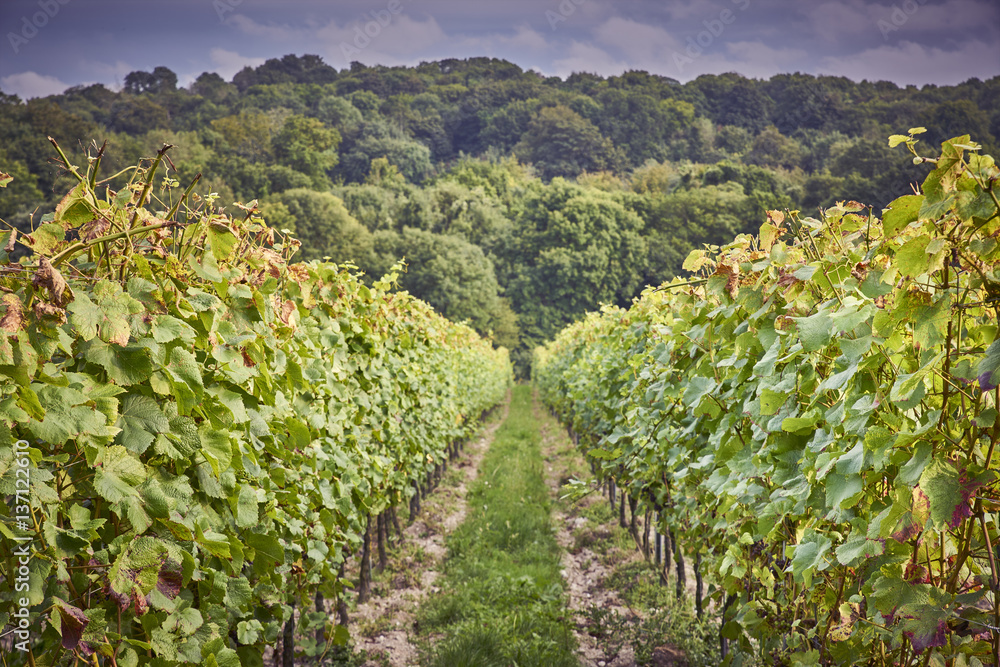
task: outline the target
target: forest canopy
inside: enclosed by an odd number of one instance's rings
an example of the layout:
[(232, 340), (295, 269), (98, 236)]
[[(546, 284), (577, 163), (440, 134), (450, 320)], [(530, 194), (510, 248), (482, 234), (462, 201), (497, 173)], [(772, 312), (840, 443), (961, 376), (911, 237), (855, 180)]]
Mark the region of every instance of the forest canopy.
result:
[(50, 135), (81, 165), (87, 145), (107, 143), (108, 168), (123, 167), (172, 143), (172, 177), (185, 184), (201, 173), (196, 192), (227, 206), (254, 201), (271, 225), (293, 231), (303, 242), (301, 256), (354, 264), (374, 278), (404, 255), (409, 265), (401, 287), (511, 349), (523, 366), (531, 349), (602, 302), (627, 306), (642, 289), (683, 273), (681, 263), (690, 250), (731, 240), (736, 233), (755, 233), (769, 209), (798, 209), (808, 215), (839, 200), (855, 200), (878, 211), (927, 174), (905, 151), (889, 149), (886, 136), (922, 125), (929, 156), (943, 140), (968, 131), (986, 154), (996, 154), (1000, 127), (1000, 77), (952, 86), (909, 86), (794, 73), (757, 81), (736, 74), (704, 75), (686, 83), (636, 70), (607, 78), (581, 72), (560, 80), (490, 57), (426, 62), (414, 67), (352, 66), (338, 71), (315, 56), (289, 55), (237, 73), (230, 82), (207, 71), (185, 88), (167, 67), (129, 73), (120, 92), (96, 84), (26, 101), (0, 92), (0, 169), (14, 178), (0, 196), (0, 217), (26, 234), (37, 228), (72, 178), (50, 164)]

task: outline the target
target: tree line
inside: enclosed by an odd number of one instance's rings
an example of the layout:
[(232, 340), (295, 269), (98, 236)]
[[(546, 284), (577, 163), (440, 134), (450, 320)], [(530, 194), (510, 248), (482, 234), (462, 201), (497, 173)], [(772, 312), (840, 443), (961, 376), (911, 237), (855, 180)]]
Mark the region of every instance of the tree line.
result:
[(0, 93), (0, 169), (15, 178), (0, 200), (0, 217), (25, 233), (37, 228), (71, 178), (48, 162), (48, 135), (81, 154), (88, 141), (109, 142), (109, 167), (123, 167), (169, 143), (175, 145), (173, 177), (185, 184), (201, 173), (196, 193), (223, 203), (256, 201), (269, 224), (293, 231), (303, 242), (301, 258), (353, 263), (375, 279), (404, 255), (409, 266), (401, 285), (452, 319), (468, 321), (475, 329), (512, 350), (523, 371), (533, 347), (602, 302), (626, 306), (646, 286), (683, 274), (682, 261), (691, 249), (726, 242), (741, 232), (755, 232), (768, 209), (812, 210), (852, 199), (880, 210), (928, 171), (885, 146), (885, 136), (917, 125), (928, 128), (924, 144), (933, 147), (960, 127), (994, 155), (1000, 130), (1000, 77), (952, 86), (909, 86), (794, 73), (757, 81), (736, 74), (704, 75), (686, 83), (636, 70), (608, 78), (580, 72), (561, 80), (491, 58), (426, 62), (414, 67), (352, 66), (339, 71), (312, 55), (289, 55), (237, 73), (230, 82), (208, 71), (184, 88), (168, 67), (129, 73), (120, 92), (96, 84), (26, 101)]

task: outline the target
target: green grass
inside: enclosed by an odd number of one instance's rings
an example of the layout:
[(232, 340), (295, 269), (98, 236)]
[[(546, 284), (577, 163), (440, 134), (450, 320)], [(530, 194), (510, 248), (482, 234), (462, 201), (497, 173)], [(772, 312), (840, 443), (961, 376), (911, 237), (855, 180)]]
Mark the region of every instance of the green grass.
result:
[(448, 540), (449, 554), (441, 584), (442, 592), (422, 606), (418, 620), (420, 631), (439, 636), (425, 656), (425, 664), (444, 667), (578, 666), (560, 571), (560, 550), (551, 531), (549, 497), (542, 466), (539, 426), (531, 411), (531, 387), (519, 386), (514, 389), (508, 420), (498, 429), (467, 499), (470, 512), (463, 523)]

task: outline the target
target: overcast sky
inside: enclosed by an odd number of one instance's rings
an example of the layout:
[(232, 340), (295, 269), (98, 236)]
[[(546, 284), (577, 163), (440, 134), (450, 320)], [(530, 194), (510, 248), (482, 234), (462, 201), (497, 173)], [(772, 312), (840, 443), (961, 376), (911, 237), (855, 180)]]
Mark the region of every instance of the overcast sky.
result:
[(1000, 74), (1000, 0), (836, 0), (811, 2), (806, 0), (360, 0), (30, 0), (0, 0), (0, 90), (27, 98), (60, 92), (69, 86), (99, 82), (117, 89), (128, 72), (168, 66), (185, 86), (204, 71), (215, 71), (228, 80), (241, 68), (290, 53), (320, 55), (329, 65), (343, 70), (353, 59), (367, 64), (405, 65), (451, 57), (489, 56), (507, 59), (525, 68), (563, 77), (580, 70), (608, 76), (636, 68), (686, 81), (704, 73), (736, 72), (759, 79), (785, 72), (843, 75), (855, 80), (889, 80), (901, 84), (957, 84), (973, 76), (984, 80)]

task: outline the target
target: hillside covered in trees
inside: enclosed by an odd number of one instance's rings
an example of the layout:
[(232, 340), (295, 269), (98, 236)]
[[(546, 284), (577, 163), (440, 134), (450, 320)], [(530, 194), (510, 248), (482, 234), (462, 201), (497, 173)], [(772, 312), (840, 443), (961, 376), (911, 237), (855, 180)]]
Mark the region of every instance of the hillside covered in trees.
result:
[(173, 143), (174, 177), (185, 185), (201, 173), (195, 192), (224, 204), (254, 201), (272, 226), (292, 230), (302, 241), (302, 257), (351, 262), (375, 278), (404, 255), (410, 265), (401, 285), (452, 319), (464, 321), (511, 349), (523, 365), (530, 349), (600, 303), (628, 304), (644, 287), (676, 276), (690, 249), (730, 241), (736, 233), (757, 231), (768, 209), (800, 209), (806, 214), (848, 198), (879, 210), (927, 174), (905, 150), (887, 148), (886, 136), (924, 125), (924, 154), (935, 154), (939, 142), (967, 131), (987, 154), (996, 154), (1000, 127), (1000, 77), (948, 87), (899, 88), (896, 84), (790, 74), (755, 81), (735, 74), (699, 77), (687, 83), (638, 71), (607, 78), (586, 74), (547, 78), (505, 61), (483, 58), (431, 62), (412, 67), (353, 66), (339, 72), (315, 56), (286, 56), (240, 72), (229, 82), (207, 71), (185, 89), (167, 67), (129, 73), (120, 93), (97, 84), (26, 102), (0, 92), (0, 169), (15, 178), (0, 198), (0, 218), (29, 234), (71, 182), (49, 162), (51, 135), (82, 165), (86, 144), (108, 142), (108, 168), (122, 167)]

